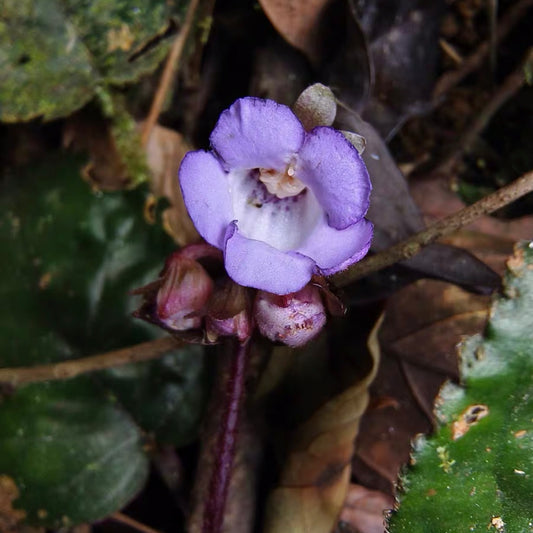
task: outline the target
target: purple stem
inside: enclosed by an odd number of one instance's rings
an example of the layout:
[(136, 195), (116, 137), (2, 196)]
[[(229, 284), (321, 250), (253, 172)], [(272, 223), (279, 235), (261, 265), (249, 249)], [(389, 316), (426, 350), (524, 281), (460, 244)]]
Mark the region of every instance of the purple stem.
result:
[(214, 450), (214, 466), (209, 483), (207, 499), (204, 510), (202, 533), (218, 533), (222, 530), (227, 494), (230, 483), (237, 440), (238, 427), (245, 396), (245, 378), (250, 342), (248, 340), (242, 343), (236, 343), (236, 349), (228, 366), (228, 377), (225, 386), (223, 404), (220, 410), (220, 421), (216, 444)]

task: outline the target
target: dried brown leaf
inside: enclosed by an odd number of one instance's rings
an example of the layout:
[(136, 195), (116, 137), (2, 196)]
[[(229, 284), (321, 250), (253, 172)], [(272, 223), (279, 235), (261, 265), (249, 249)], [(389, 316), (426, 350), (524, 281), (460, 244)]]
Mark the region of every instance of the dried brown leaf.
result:
[(332, 530), (334, 526), (345, 499), (351, 473), (350, 463), (353, 452), (353, 443), (358, 431), (361, 418), (368, 404), (368, 388), (376, 373), (379, 359), (379, 348), (377, 342), (377, 334), (381, 321), (378, 321), (369, 339), (368, 345), (373, 361), (372, 367), (365, 377), (323, 405), (305, 422), (296, 429), (291, 440), (290, 449), (281, 477), (279, 485), (271, 494), (268, 503), (265, 530), (270, 533), (292, 532), (321, 533)]
[(90, 163), (83, 168), (83, 177), (96, 188), (104, 190), (117, 190), (126, 188), (130, 181), (127, 173), (127, 169), (121, 158), (112, 136), (109, 124), (100, 118), (95, 118), (85, 112), (81, 111), (73, 115), (67, 120), (63, 129), (63, 146), (81, 152), (85, 152), (89, 155)]
[(157, 125), (153, 129), (146, 148), (148, 165), (152, 176), (151, 188), (155, 195), (167, 198), (171, 205), (163, 214), (163, 221), (165, 229), (181, 247), (199, 240), (200, 238), (186, 210), (178, 180), (178, 170), (184, 155), (193, 148), (185, 140), (182, 135), (170, 129)]
[(346, 531), (348, 528), (359, 533), (384, 533), (385, 528), (384, 524), (386, 512), (394, 508), (394, 499), (389, 495), (379, 491), (370, 490), (360, 485), (350, 484), (345, 502), (339, 520), (342, 525), (342, 531)]
[(17, 499), (19, 495), (19, 491), (14, 481), (11, 477), (4, 475), (0, 475), (0, 531), (4, 533), (15, 533), (18, 529), (19, 523), (25, 518), (26, 514), (23, 510), (13, 508), (13, 501)]
[[(354, 471), (357, 481), (366, 486), (393, 494), (398, 473), (409, 458), (411, 440), (417, 434), (431, 431), (433, 424), (433, 401), (445, 379), (458, 379), (456, 348), (463, 336), (480, 332), (486, 322), (489, 297), (471, 294), (455, 286), (434, 280), (420, 280), (398, 292), (388, 301), (385, 320), (380, 333), (380, 339), (383, 353), (382, 364), (372, 388), (373, 405), (377, 406), (366, 413), (362, 423), (364, 430), (357, 438), (357, 457), (354, 463)], [(384, 397), (390, 399), (382, 408), (379, 399)]]
[(316, 38), (322, 16), (330, 0), (259, 0), (259, 3), (267, 16), (276, 29), (290, 44), (304, 52), (312, 61), (316, 61), (319, 54), (318, 48), (319, 44)]

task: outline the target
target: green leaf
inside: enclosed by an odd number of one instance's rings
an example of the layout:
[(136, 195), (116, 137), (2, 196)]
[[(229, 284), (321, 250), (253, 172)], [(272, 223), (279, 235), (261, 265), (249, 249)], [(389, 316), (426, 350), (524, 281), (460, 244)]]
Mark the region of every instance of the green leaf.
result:
[[(130, 312), (136, 307), (137, 299), (129, 294), (131, 290), (157, 277), (166, 256), (175, 246), (158, 225), (149, 226), (143, 219), (144, 192), (140, 191), (120, 192), (104, 194), (92, 192), (88, 184), (79, 179), (79, 162), (71, 157), (59, 158), (55, 156), (21, 176), (5, 176), (0, 203), (0, 244), (4, 259), (0, 264), (0, 293), (9, 304), (0, 309), (0, 337), (15, 344), (16, 351), (0, 353), (0, 363), (5, 365), (39, 363), (60, 359), (72, 354), (87, 354), (116, 348), (153, 338), (155, 330), (130, 317)], [(28, 325), (37, 332), (53, 332), (59, 340), (71, 347), (56, 354), (40, 354), (31, 348), (31, 339), (20, 330)]]
[(130, 411), (143, 429), (156, 435), (158, 441), (175, 445), (179, 447), (190, 443), (196, 436), (206, 402), (208, 378), (203, 347), (191, 345), (177, 351), (167, 354), (158, 361), (126, 366), (108, 370), (103, 375), (104, 383), (111, 387), (123, 406)]
[(168, 48), (168, 41), (163, 41), (132, 61), (128, 60), (132, 53), (166, 28), (170, 15), (176, 15), (170, 3), (163, 0), (132, 1), (126, 0), (3, 0), (0, 22), (0, 120), (7, 122), (27, 120), (40, 116), (47, 120), (65, 116), (80, 108), (94, 96), (99, 88), (112, 84), (121, 85), (138, 80), (142, 75), (152, 72), (163, 58)]
[(12, 478), (22, 495), (14, 503), (14, 507), (25, 511), (30, 522), (50, 527), (59, 527), (82, 522), (98, 520), (123, 507), (144, 485), (148, 469), (148, 462), (143, 452), (139, 431), (126, 414), (84, 377), (69, 381), (29, 385), (0, 404), (0, 472)]
[[(4, 304), (0, 308), (0, 366), (27, 366), (93, 354), (142, 342), (160, 335), (159, 330), (131, 317), (130, 313), (139, 303), (128, 291), (156, 278), (167, 254), (174, 250), (174, 244), (158, 224), (149, 226), (143, 219), (144, 193), (140, 190), (105, 194), (93, 192), (88, 184), (79, 179), (79, 161), (71, 157), (54, 155), (44, 162), (26, 171), (2, 176), (0, 192), (0, 293)], [(65, 411), (60, 411), (62, 447), (78, 451), (83, 433), (88, 440), (93, 435), (108, 435), (107, 417), (126, 421), (134, 429), (134, 421), (158, 440), (180, 445), (190, 442), (197, 434), (199, 420), (203, 412), (207, 387), (205, 356), (201, 347), (191, 347), (171, 353), (159, 360), (101, 372), (90, 378), (101, 386), (83, 385), (78, 396), (76, 381), (63, 384), (35, 385), (21, 390), (0, 406), (0, 434), (6, 442), (0, 443), (0, 472), (16, 479), (23, 505), (31, 521), (35, 521), (43, 501), (47, 501), (48, 517), (58, 518), (51, 510), (65, 507), (72, 522), (89, 521), (99, 513), (116, 511), (138, 488), (138, 476), (132, 481), (128, 470), (115, 469), (118, 497), (93, 508), (75, 491), (60, 492), (64, 480), (76, 476), (84, 460), (89, 465), (111, 453), (116, 444), (92, 449), (95, 453), (77, 463), (66, 460), (53, 472), (31, 474), (25, 465), (28, 444), (21, 445), (14, 421), (35, 409), (35, 418), (28, 417), (36, 454), (39, 442), (48, 440), (47, 425), (39, 417), (56, 413), (58, 403)], [(91, 476), (84, 478), (83, 490), (98, 503), (113, 485)], [(90, 413), (101, 408), (108, 414), (78, 426), (75, 418), (85, 409)], [(109, 391), (116, 400), (114, 405), (101, 397)], [(7, 456), (4, 448), (9, 442), (16, 443)], [(53, 505), (56, 495), (62, 504)], [(132, 418), (125, 417), (124, 407)], [(63, 498), (70, 498), (67, 506)]]
[(531, 532), (533, 525), (533, 383), (533, 247), (525, 244), (518, 247), (515, 256), (510, 259), (504, 295), (494, 303), (485, 336), (475, 336), (465, 343), (461, 351), (464, 388), (449, 384), (443, 389), (437, 402), (441, 425), (435, 436), (418, 439), (413, 456), (414, 465), (404, 478), (399, 511), (391, 516), (390, 533), (409, 532), (455, 533), (461, 531), (505, 531), (514, 533)]

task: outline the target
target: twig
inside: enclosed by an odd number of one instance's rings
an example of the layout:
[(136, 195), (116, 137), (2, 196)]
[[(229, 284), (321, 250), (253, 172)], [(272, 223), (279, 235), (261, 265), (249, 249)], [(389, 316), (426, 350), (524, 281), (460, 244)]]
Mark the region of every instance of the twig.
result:
[(188, 6), (183, 25), (175, 39), (168, 57), (155, 95), (147, 118), (143, 126), (141, 137), (142, 146), (146, 146), (152, 131), (159, 117), (167, 94), (178, 66), (186, 41), (192, 27), (194, 16), (199, 4), (199, 0), (191, 0)]
[(45, 381), (69, 379), (85, 373), (106, 369), (136, 362), (146, 361), (157, 358), (164, 354), (177, 348), (183, 344), (172, 337), (168, 336), (118, 350), (74, 360), (57, 363), (27, 367), (0, 368), (0, 384), (7, 384), (12, 386)]
[(533, 62), (533, 48), (527, 52), (525, 59), (516, 70), (511, 73), (494, 93), (489, 101), (461, 137), (452, 153), (449, 155), (429, 173), (430, 175), (439, 174), (449, 174), (465, 153), (469, 152), (477, 138), (487, 126), (490, 121), (500, 108), (524, 86), (526, 80), (525, 71)]
[[(490, 40), (482, 43), (471, 55), (464, 59), (462, 65), (459, 69), (443, 74), (436, 84), (433, 93), (433, 101), (435, 105), (439, 104), (445, 94), (451, 89), (459, 83), (467, 76), (481, 66), (490, 52), (491, 48)], [(521, 20), (528, 9), (533, 6), (533, 0), (521, 0), (509, 8), (502, 18), (497, 30), (494, 41), (498, 42), (502, 41), (516, 24)]]
[(126, 525), (142, 533), (160, 533), (159, 531), (139, 522), (136, 520), (124, 514), (119, 512), (114, 512), (109, 518), (116, 521)]
[(345, 286), (363, 277), (411, 257), (420, 252), (422, 248), (442, 237), (446, 236), (471, 223), (481, 216), (491, 213), (509, 204), (533, 190), (533, 172), (532, 170), (510, 184), (487, 196), (475, 203), (443, 219), (426, 229), (384, 251), (360, 261), (344, 271), (333, 275), (330, 279), (336, 286)]

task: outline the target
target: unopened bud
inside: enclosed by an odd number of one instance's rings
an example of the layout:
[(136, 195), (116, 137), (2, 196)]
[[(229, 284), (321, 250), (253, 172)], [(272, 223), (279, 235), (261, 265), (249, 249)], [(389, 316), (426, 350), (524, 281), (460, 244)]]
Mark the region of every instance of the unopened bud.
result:
[(303, 345), (313, 338), (319, 333), (326, 322), (326, 315), (319, 291), (315, 286), (308, 285), (299, 291), (281, 296), (262, 291), (258, 291), (255, 301), (254, 310), (254, 316), (258, 327), (261, 333), (271, 340), (281, 342), (291, 347), (298, 347)]
[(299, 119), (306, 130), (309, 131), (318, 126), (331, 126), (335, 119), (337, 107), (335, 97), (330, 88), (319, 83), (307, 87), (300, 95), (293, 106), (293, 111)]
[(201, 326), (206, 304), (213, 291), (213, 282), (203, 267), (197, 261), (184, 256), (179, 251), (169, 257), (161, 274), (160, 280), (136, 291), (137, 294), (144, 294), (146, 302), (137, 313), (138, 317), (160, 325), (171, 331), (181, 331), (198, 328)]
[(179, 252), (169, 257), (162, 275), (162, 283), (156, 295), (156, 317), (166, 327), (172, 330), (181, 331), (200, 327), (207, 302), (213, 292), (213, 282), (203, 267), (195, 260), (181, 256)]
[(229, 280), (221, 289), (217, 289), (210, 301), (206, 317), (206, 330), (208, 339), (212, 342), (215, 342), (219, 336), (235, 336), (242, 342), (250, 337), (252, 329), (251, 318), (251, 307), (248, 289)]

